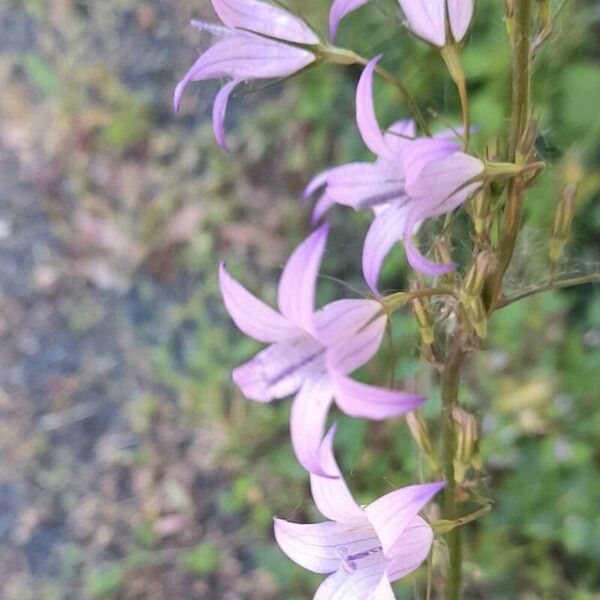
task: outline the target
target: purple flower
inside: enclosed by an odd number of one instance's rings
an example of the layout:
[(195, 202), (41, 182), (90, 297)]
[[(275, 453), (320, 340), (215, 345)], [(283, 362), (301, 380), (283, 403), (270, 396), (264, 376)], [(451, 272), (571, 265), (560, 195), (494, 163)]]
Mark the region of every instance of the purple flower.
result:
[(229, 97), (236, 86), (244, 80), (284, 77), (289, 76), (314, 62), (316, 58), (311, 51), (293, 44), (310, 46), (320, 43), (317, 34), (300, 19), (283, 9), (257, 0), (212, 0), (213, 6), (225, 27), (196, 21), (191, 22), (196, 27), (219, 36), (219, 40), (204, 53), (200, 57), (175, 88), (174, 109), (178, 111), (183, 93), (189, 82), (229, 77), (233, 80), (223, 86), (217, 96), (213, 108), (213, 129), (218, 143), (223, 149), (227, 149), (224, 131), (224, 120)]
[(393, 600), (394, 595), (390, 584), (416, 570), (427, 559), (433, 540), (433, 531), (427, 522), (417, 514), (433, 496), (445, 486), (444, 482), (408, 486), (391, 492), (362, 508), (354, 500), (340, 472), (333, 453), (332, 446), (336, 426), (329, 430), (321, 446), (321, 462), (328, 471), (339, 476), (333, 479), (311, 474), (310, 478), (312, 494), (318, 509), (329, 521), (313, 524), (296, 524), (275, 518), (274, 528), (276, 541), (287, 556), (301, 566), (316, 573), (331, 574), (322, 583), (314, 596), (314, 600)]
[[(463, 39), (469, 27), (473, 15), (474, 5), (474, 0), (398, 0), (407, 20), (410, 30), (424, 40), (436, 46), (443, 47), (452, 41), (459, 42)], [(446, 36), (446, 6), (450, 30), (453, 40), (448, 40)]]
[(278, 295), (279, 312), (266, 305), (247, 291), (221, 267), (220, 286), (228, 312), (240, 330), (249, 336), (269, 345), (248, 362), (233, 370), (233, 379), (245, 396), (258, 402), (267, 402), (296, 394), (292, 407), (290, 424), (292, 444), (299, 461), (310, 472), (331, 476), (320, 464), (319, 449), (328, 412), (334, 399), (344, 413), (359, 418), (384, 419), (407, 413), (425, 400), (413, 394), (376, 387), (354, 381), (347, 376), (372, 358), (379, 348), (384, 333), (387, 317), (380, 303), (375, 300), (340, 300), (314, 312), (316, 280), (328, 233), (328, 226), (322, 226), (307, 238), (294, 252), (286, 264), (279, 282)]
[(348, 14), (356, 10), (366, 4), (369, 0), (333, 0), (329, 13), (329, 38), (331, 42), (335, 41), (338, 26), (341, 20)]
[(475, 181), (483, 172), (484, 166), (480, 160), (461, 152), (456, 132), (444, 132), (433, 137), (415, 139), (415, 126), (413, 121), (399, 121), (382, 133), (375, 114), (372, 89), (374, 69), (380, 57), (375, 57), (366, 66), (358, 83), (356, 97), (356, 112), (358, 128), (365, 144), (378, 158), (374, 163), (353, 163), (331, 169), (314, 178), (304, 192), (307, 197), (322, 187), (326, 187), (313, 212), (313, 221), (317, 222), (334, 203), (350, 206), (356, 209), (371, 208), (375, 211), (375, 218), (367, 234), (363, 251), (363, 272), (370, 289), (377, 294), (377, 281), (383, 261), (396, 242), (402, 240), (406, 246), (408, 259), (413, 269), (429, 274), (438, 274), (452, 269), (454, 265), (438, 265), (425, 259), (412, 244), (412, 237), (423, 220), (450, 212), (462, 204), (481, 185)]

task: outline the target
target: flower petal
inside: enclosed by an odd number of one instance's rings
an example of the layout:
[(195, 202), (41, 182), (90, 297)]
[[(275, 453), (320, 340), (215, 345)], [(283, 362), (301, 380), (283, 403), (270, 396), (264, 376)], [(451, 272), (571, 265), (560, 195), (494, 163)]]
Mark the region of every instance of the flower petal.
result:
[(315, 334), (318, 340), (325, 346), (331, 346), (353, 337), (367, 325), (383, 314), (383, 307), (379, 301), (367, 299), (345, 299), (331, 302), (315, 313)]
[(320, 462), (323, 469), (328, 473), (336, 476), (336, 478), (326, 477), (310, 474), (310, 481), (312, 496), (317, 507), (323, 516), (336, 522), (353, 524), (366, 522), (366, 517), (363, 511), (353, 498), (341, 474), (333, 452), (333, 441), (337, 427), (333, 425), (322, 441), (320, 449)]
[(227, 272), (225, 266), (221, 263), (219, 273), (219, 283), (227, 311), (239, 329), (251, 338), (262, 342), (269, 343), (288, 340), (301, 333), (299, 329), (293, 325), (283, 316), (250, 293)]
[(394, 168), (382, 160), (372, 163), (362, 162), (343, 165), (330, 170), (327, 180), (327, 193), (336, 203), (352, 207), (358, 210), (390, 201), (404, 195), (404, 178), (401, 170), (398, 165)]
[(431, 498), (445, 486), (445, 481), (425, 484), (408, 486), (389, 493), (374, 501), (364, 509), (381, 542), (385, 554), (391, 553), (403, 532), (407, 529), (419, 512)]
[(416, 516), (407, 526), (397, 539), (387, 556), (388, 560), (388, 568), (389, 580), (393, 582), (407, 575), (417, 569), (426, 559), (430, 551), (433, 540), (433, 532), (429, 524), (419, 516)]
[(309, 333), (313, 333), (313, 320), (315, 300), (315, 291), (317, 278), (320, 265), (325, 248), (329, 229), (329, 225), (322, 225), (299, 245), (287, 261), (280, 279), (278, 293), (278, 304), (281, 311), (289, 320)]
[(221, 38), (205, 52), (199, 58), (176, 87), (174, 95), (174, 110), (178, 110), (184, 90), (190, 81), (201, 81), (215, 78), (228, 77), (240, 80), (267, 78), (286, 77), (304, 68), (315, 60), (315, 55), (305, 50), (247, 33), (235, 33)]
[(304, 44), (319, 44), (319, 39), (315, 32), (302, 20), (283, 8), (256, 0), (212, 0), (213, 6), (223, 23), (229, 27), (243, 29), (288, 41)]
[[(381, 598), (372, 596), (378, 590), (382, 579), (385, 575), (386, 565), (385, 558), (381, 552), (369, 558), (368, 564), (362, 564), (354, 570), (342, 567), (335, 573), (326, 578), (318, 588), (313, 600), (372, 600)], [(380, 600), (388, 600), (389, 596), (383, 596)], [(364, 563), (368, 561), (360, 561)]]
[(414, 120), (401, 120), (394, 123), (388, 128), (384, 134), (384, 139), (386, 144), (394, 154), (400, 156), (411, 143), (414, 139), (416, 135), (416, 125)]
[(383, 575), (378, 585), (371, 595), (366, 600), (395, 600), (395, 596), (393, 590), (391, 586), (390, 579), (388, 575), (386, 570)]
[(226, 111), (230, 95), (234, 89), (240, 82), (239, 80), (232, 80), (223, 86), (218, 93), (213, 104), (213, 131), (218, 144), (223, 150), (227, 152), (229, 151), (225, 137), (224, 124)]
[(291, 440), (294, 451), (299, 462), (308, 472), (325, 477), (338, 477), (338, 473), (328, 472), (321, 462), (320, 447), (323, 439), (326, 419), (332, 402), (332, 390), (328, 377), (314, 377), (304, 382), (293, 402), (290, 419)]
[(334, 393), (337, 404), (343, 412), (353, 417), (380, 420), (402, 415), (413, 410), (424, 402), (424, 398), (410, 393), (372, 386), (367, 384), (361, 383), (334, 372), (331, 376), (334, 386)]
[(362, 327), (352, 336), (329, 345), (327, 352), (327, 363), (330, 370), (341, 375), (349, 374), (368, 362), (378, 351), (384, 335), (387, 319), (387, 315), (383, 313), (371, 320)]
[(324, 216), (335, 203), (331, 197), (327, 193), (323, 193), (319, 199), (315, 204), (311, 218), (311, 225), (316, 226), (321, 220)]
[(414, 141), (406, 146), (403, 155), (402, 159), (404, 171), (406, 175), (406, 186), (407, 190), (411, 188), (417, 180), (426, 166), (446, 158), (459, 151), (460, 146), (455, 137), (436, 137), (432, 138), (421, 138)]
[(324, 350), (322, 345), (307, 336), (303, 336), (291, 340), (272, 344), (260, 352), (256, 356), (233, 371), (233, 380), (247, 398), (260, 402), (268, 402), (274, 399), (284, 398), (296, 392), (307, 381), (320, 376), (325, 372)]
[(445, 4), (446, 0), (399, 0), (400, 5), (406, 17), (410, 30), (418, 36), (427, 41), (437, 46), (444, 46), (446, 37), (445, 30)]
[(327, 184), (327, 180), (332, 169), (327, 169), (313, 177), (304, 190), (303, 194), (303, 198), (307, 199), (311, 196), (318, 190), (323, 187)]
[(453, 37), (456, 42), (460, 42), (465, 35), (470, 25), (472, 19), (474, 8), (474, 4), (473, 0), (447, 0), (449, 21)]
[(329, 41), (334, 42), (336, 37), (338, 26), (340, 22), (345, 16), (366, 4), (369, 0), (334, 0), (329, 11)]
[(395, 202), (383, 210), (376, 216), (369, 229), (363, 246), (362, 263), (363, 273), (368, 286), (378, 296), (377, 283), (380, 270), (384, 260), (396, 242), (402, 238), (406, 216), (409, 208), (406, 203)]
[(320, 573), (333, 573), (340, 567), (345, 554), (355, 554), (378, 545), (379, 541), (370, 527), (363, 525), (350, 525), (329, 521), (316, 524), (297, 524), (279, 519), (274, 519), (274, 530), (276, 541), (284, 553), (292, 560), (301, 566), (313, 572)]
[(373, 98), (373, 73), (382, 55), (378, 55), (369, 61), (365, 67), (361, 75), (357, 86), (356, 95), (356, 116), (357, 124), (365, 145), (376, 155), (382, 157), (386, 157), (393, 161), (394, 156), (386, 144), (375, 113)]

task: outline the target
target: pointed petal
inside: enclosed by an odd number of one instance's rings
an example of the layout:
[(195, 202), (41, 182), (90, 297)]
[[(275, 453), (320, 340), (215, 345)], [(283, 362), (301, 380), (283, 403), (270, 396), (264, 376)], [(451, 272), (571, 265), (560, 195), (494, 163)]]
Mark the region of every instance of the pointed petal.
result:
[(219, 272), (219, 283), (227, 311), (239, 329), (251, 338), (266, 343), (288, 340), (301, 333), (298, 328), (294, 327), (287, 319), (250, 293), (229, 274), (222, 263)]
[(323, 516), (336, 522), (354, 524), (366, 522), (366, 518), (362, 510), (353, 498), (341, 474), (333, 453), (333, 441), (335, 434), (336, 428), (334, 424), (330, 429), (321, 443), (320, 452), (320, 462), (323, 469), (328, 473), (336, 476), (336, 478), (326, 477), (310, 474), (310, 481), (312, 496), (317, 507)]
[(174, 108), (177, 113), (184, 90), (190, 81), (201, 81), (215, 78), (228, 77), (240, 80), (286, 77), (304, 68), (315, 60), (314, 54), (305, 50), (247, 33), (235, 33), (221, 38), (204, 53), (200, 57), (176, 87), (174, 95)]
[(336, 203), (352, 207), (359, 210), (390, 201), (404, 195), (404, 181), (403, 172), (397, 163), (394, 168), (382, 161), (371, 163), (362, 162), (358, 163), (350, 163), (330, 170), (327, 180), (327, 193)]
[(357, 331), (354, 335), (345, 339), (341, 339), (336, 343), (329, 345), (327, 352), (327, 362), (330, 372), (334, 372), (340, 375), (345, 375), (351, 373), (369, 361), (378, 351), (384, 335), (387, 318), (387, 314), (381, 313)]
[(278, 302), (281, 312), (293, 323), (312, 334), (316, 283), (320, 265), (325, 248), (329, 229), (329, 225), (322, 225), (299, 245), (288, 260), (285, 266), (279, 283), (278, 296)]
[(356, 95), (356, 116), (357, 124), (365, 145), (377, 156), (386, 157), (393, 161), (394, 156), (386, 144), (375, 113), (373, 97), (373, 73), (382, 55), (378, 55), (367, 63), (361, 75), (357, 86)]
[(353, 337), (367, 325), (383, 314), (383, 307), (379, 301), (367, 299), (345, 299), (331, 302), (315, 313), (315, 333), (318, 340), (325, 346), (331, 346)]
[(409, 28), (412, 32), (426, 41), (440, 47), (445, 45), (445, 0), (399, 0), (400, 5), (407, 19)]
[(282, 551), (292, 560), (308, 570), (318, 573), (331, 573), (337, 570), (346, 554), (355, 554), (378, 545), (379, 542), (372, 529), (364, 525), (350, 525), (329, 521), (316, 524), (297, 524), (279, 519), (274, 519), (274, 531), (276, 540)]
[(385, 554), (391, 553), (400, 537), (420, 511), (431, 498), (445, 486), (445, 481), (425, 484), (408, 486), (389, 493), (374, 501), (364, 509), (381, 542)]
[(410, 188), (419, 177), (424, 168), (430, 164), (448, 157), (460, 150), (460, 145), (455, 137), (436, 137), (432, 138), (420, 138), (410, 143), (405, 147), (402, 159), (403, 166), (406, 177), (406, 189)]
[(303, 193), (303, 198), (307, 199), (311, 196), (318, 190), (323, 187), (327, 184), (327, 179), (332, 169), (328, 169), (316, 175), (308, 184), (305, 189)]
[(329, 210), (335, 203), (331, 197), (327, 193), (323, 193), (319, 199), (315, 204), (311, 218), (311, 225), (316, 226), (322, 219)]
[(283, 8), (256, 0), (212, 0), (213, 6), (223, 23), (229, 27), (243, 29), (288, 41), (304, 44), (319, 44), (319, 39), (315, 32), (302, 20)]
[(226, 110), (230, 96), (235, 87), (240, 83), (238, 80), (232, 80), (223, 86), (218, 93), (213, 104), (213, 131), (218, 144), (223, 150), (227, 152), (229, 151), (225, 137), (224, 125)]
[(325, 373), (324, 348), (306, 335), (289, 341), (279, 342), (268, 346), (249, 361), (233, 370), (233, 380), (247, 398), (260, 402), (268, 402), (274, 399), (284, 398), (296, 392), (307, 381), (315, 378)]
[(338, 25), (343, 18), (350, 13), (356, 10), (367, 3), (369, 0), (334, 0), (331, 6), (329, 14), (329, 40), (334, 43), (337, 33)]
[(416, 136), (416, 125), (414, 120), (401, 120), (394, 123), (388, 128), (384, 134), (384, 139), (386, 144), (395, 155), (401, 156), (405, 150)]
[(417, 569), (427, 558), (429, 554), (433, 540), (433, 531), (427, 522), (419, 516), (416, 516), (399, 536), (390, 552), (387, 556), (388, 560), (388, 568), (389, 580), (393, 582), (407, 575)]
[(337, 404), (343, 412), (353, 417), (380, 420), (402, 415), (413, 410), (424, 402), (424, 398), (410, 393), (372, 386), (367, 384), (361, 383), (339, 374), (332, 374), (331, 376), (334, 386), (334, 393)]
[(379, 295), (377, 284), (380, 270), (384, 260), (396, 242), (402, 238), (408, 207), (406, 203), (394, 202), (376, 216), (368, 231), (363, 248), (362, 263), (363, 273), (368, 286), (375, 294)]
[(335, 573), (326, 578), (318, 588), (313, 600), (376, 600), (388, 600), (389, 596), (373, 597), (374, 592), (380, 588), (381, 580), (385, 576), (386, 562), (381, 552), (371, 558), (367, 564), (361, 564), (368, 561), (362, 561), (359, 567), (354, 570), (342, 567)]
[(472, 19), (474, 8), (473, 0), (448, 0), (448, 13), (451, 30), (455, 41), (460, 42), (465, 35), (470, 25)]
[(290, 419), (291, 440), (294, 451), (299, 462), (308, 472), (325, 477), (338, 477), (337, 473), (328, 472), (321, 462), (320, 447), (323, 439), (325, 424), (332, 401), (332, 392), (331, 385), (327, 377), (316, 377), (305, 382), (300, 389), (293, 402)]

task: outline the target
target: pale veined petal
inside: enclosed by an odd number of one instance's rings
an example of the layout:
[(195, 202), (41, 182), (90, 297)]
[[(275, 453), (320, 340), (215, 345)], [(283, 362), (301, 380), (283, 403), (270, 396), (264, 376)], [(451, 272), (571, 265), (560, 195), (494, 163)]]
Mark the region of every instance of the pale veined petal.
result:
[(331, 42), (335, 41), (339, 24), (345, 16), (366, 4), (369, 0), (333, 0), (329, 13), (329, 39)]
[(318, 190), (323, 187), (327, 184), (327, 179), (332, 169), (328, 169), (316, 175), (308, 184), (304, 190), (303, 194), (303, 198), (308, 198), (314, 194)]
[(364, 277), (369, 287), (375, 294), (379, 295), (377, 284), (380, 271), (384, 260), (394, 245), (402, 238), (404, 230), (404, 224), (409, 207), (406, 203), (394, 202), (376, 215), (369, 229), (363, 246), (362, 263)]
[(390, 582), (390, 579), (386, 571), (383, 575), (379, 583), (376, 588), (372, 593), (366, 600), (395, 600), (395, 596)]
[(233, 380), (247, 398), (260, 402), (268, 402), (274, 399), (284, 398), (296, 392), (306, 381), (319, 376), (326, 372), (325, 361), (325, 350), (322, 345), (306, 335), (289, 341), (274, 343), (258, 353), (254, 358), (233, 370)]
[(315, 293), (317, 278), (321, 261), (325, 248), (329, 229), (328, 225), (322, 225), (299, 245), (287, 261), (280, 279), (278, 291), (278, 304), (281, 311), (291, 322), (312, 334), (314, 328), (313, 319), (315, 303)]
[(290, 429), (292, 446), (299, 462), (308, 472), (327, 477), (337, 477), (338, 474), (328, 472), (321, 463), (320, 447), (324, 436), (326, 419), (333, 400), (331, 385), (326, 376), (312, 378), (304, 382), (293, 401), (290, 418)]
[(474, 8), (474, 4), (473, 0), (447, 0), (448, 6), (448, 13), (451, 30), (455, 41), (460, 42), (463, 38), (468, 30), (472, 19)]
[(275, 518), (274, 523), (275, 539), (282, 550), (289, 558), (304, 568), (317, 573), (332, 573), (339, 569), (345, 556), (362, 553), (378, 546), (379, 542), (372, 529), (364, 525), (352, 525), (333, 522), (329, 521), (315, 524), (297, 524)]
[(374, 318), (345, 340), (341, 340), (328, 346), (327, 351), (327, 363), (330, 370), (340, 375), (345, 375), (351, 373), (369, 361), (378, 351), (384, 335), (387, 319), (387, 315), (383, 313)]
[(446, 0), (399, 0), (400, 5), (405, 15), (408, 22), (409, 29), (418, 36), (436, 46), (444, 46), (446, 38), (445, 29), (445, 4)]
[(365, 299), (345, 299), (331, 302), (315, 313), (315, 331), (316, 337), (323, 345), (328, 346), (343, 343), (349, 338), (353, 337), (362, 329), (383, 314), (383, 308), (381, 303), (375, 300)]
[(224, 151), (228, 152), (229, 150), (226, 142), (224, 126), (226, 111), (230, 96), (234, 89), (240, 82), (237, 80), (232, 80), (223, 86), (218, 93), (213, 104), (213, 131), (218, 144)]
[(445, 137), (423, 138), (417, 139), (405, 147), (402, 157), (403, 168), (406, 175), (405, 187), (408, 191), (421, 174), (421, 173), (426, 166), (448, 157), (455, 153), (461, 148), (455, 138)]
[(212, 0), (213, 6), (223, 23), (229, 27), (243, 29), (288, 41), (304, 44), (319, 44), (319, 39), (315, 32), (302, 20), (283, 8), (256, 0)]
[(359, 382), (337, 373), (330, 373), (331, 378), (334, 385), (334, 393), (337, 404), (343, 412), (353, 417), (380, 420), (402, 415), (413, 410), (423, 403), (425, 399), (415, 394), (373, 386)]
[(373, 163), (352, 163), (340, 166), (330, 170), (327, 180), (327, 193), (336, 203), (352, 207), (358, 210), (388, 202), (404, 195), (404, 177), (399, 166), (392, 168), (389, 163), (378, 161)]
[[(386, 571), (386, 561), (381, 550), (360, 559), (348, 561), (335, 573), (326, 578), (317, 590), (313, 600), (366, 600), (373, 598), (372, 594), (377, 590)], [(350, 567), (350, 561), (356, 568)], [(382, 600), (389, 598), (384, 596)]]
[(219, 272), (219, 284), (227, 311), (239, 329), (253, 339), (266, 343), (276, 342), (290, 339), (301, 334), (300, 330), (289, 322), (286, 318), (250, 293), (228, 273), (222, 263)]
[(366, 518), (362, 510), (353, 498), (341, 474), (333, 453), (333, 442), (336, 428), (334, 424), (322, 441), (320, 449), (320, 460), (322, 468), (328, 473), (337, 476), (337, 478), (326, 477), (310, 474), (310, 481), (312, 496), (318, 509), (324, 517), (340, 523), (366, 523)]
[(416, 516), (407, 526), (395, 542), (389, 553), (386, 556), (388, 560), (388, 565), (387, 569), (390, 581), (395, 581), (409, 574), (418, 568), (426, 559), (429, 554), (433, 540), (433, 532), (429, 524), (419, 516)]
[(389, 493), (371, 503), (364, 509), (381, 542), (385, 554), (390, 553), (401, 535), (412, 522), (422, 508), (445, 486), (445, 481), (425, 484), (408, 486)]
[(383, 134), (377, 120), (374, 107), (373, 94), (373, 73), (382, 55), (378, 55), (367, 63), (361, 75), (357, 86), (356, 95), (356, 118), (358, 127), (365, 144), (372, 152), (378, 156), (387, 158), (393, 161), (394, 155), (386, 144)]
[(401, 156), (414, 139), (416, 135), (416, 125), (414, 120), (401, 120), (394, 123), (388, 128), (384, 134), (384, 139), (386, 144), (395, 155)]
[(311, 218), (311, 225), (316, 226), (322, 219), (329, 210), (335, 203), (331, 197), (327, 193), (323, 193), (315, 204)]
[(217, 78), (228, 77), (239, 80), (286, 77), (302, 69), (312, 63), (315, 59), (315, 55), (303, 49), (295, 47), (247, 33), (235, 33), (223, 37), (205, 51), (195, 63), (176, 87), (174, 95), (174, 110), (178, 110), (184, 90), (190, 81), (200, 81)]

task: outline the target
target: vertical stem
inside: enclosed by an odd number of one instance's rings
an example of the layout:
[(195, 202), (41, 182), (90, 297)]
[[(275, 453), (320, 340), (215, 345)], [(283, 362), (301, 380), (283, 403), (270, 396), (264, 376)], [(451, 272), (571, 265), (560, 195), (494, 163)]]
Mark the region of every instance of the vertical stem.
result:
[[(509, 159), (513, 162), (519, 162), (519, 146), (528, 123), (530, 112), (531, 80), (531, 60), (530, 56), (531, 42), (532, 0), (514, 0), (512, 52), (512, 94), (511, 127), (509, 146)], [(493, 310), (501, 290), (502, 281), (511, 261), (521, 222), (523, 200), (525, 188), (522, 175), (510, 179), (501, 231), (501, 237), (498, 254), (498, 266), (487, 283), (484, 296), (488, 310)]]
[[(442, 462), (445, 479), (447, 483), (444, 493), (443, 518), (452, 521), (456, 520), (459, 516), (456, 495), (456, 488), (454, 472), (454, 459), (456, 452), (456, 437), (453, 416), (452, 417), (453, 408), (458, 405), (458, 394), (460, 379), (460, 369), (465, 355), (459, 334), (450, 343), (441, 380), (442, 394), (442, 421), (441, 426), (442, 448)], [(446, 600), (459, 600), (461, 596), (461, 577), (462, 555), (461, 528), (457, 527), (447, 534), (447, 542), (449, 553), (449, 566), (446, 584)]]

